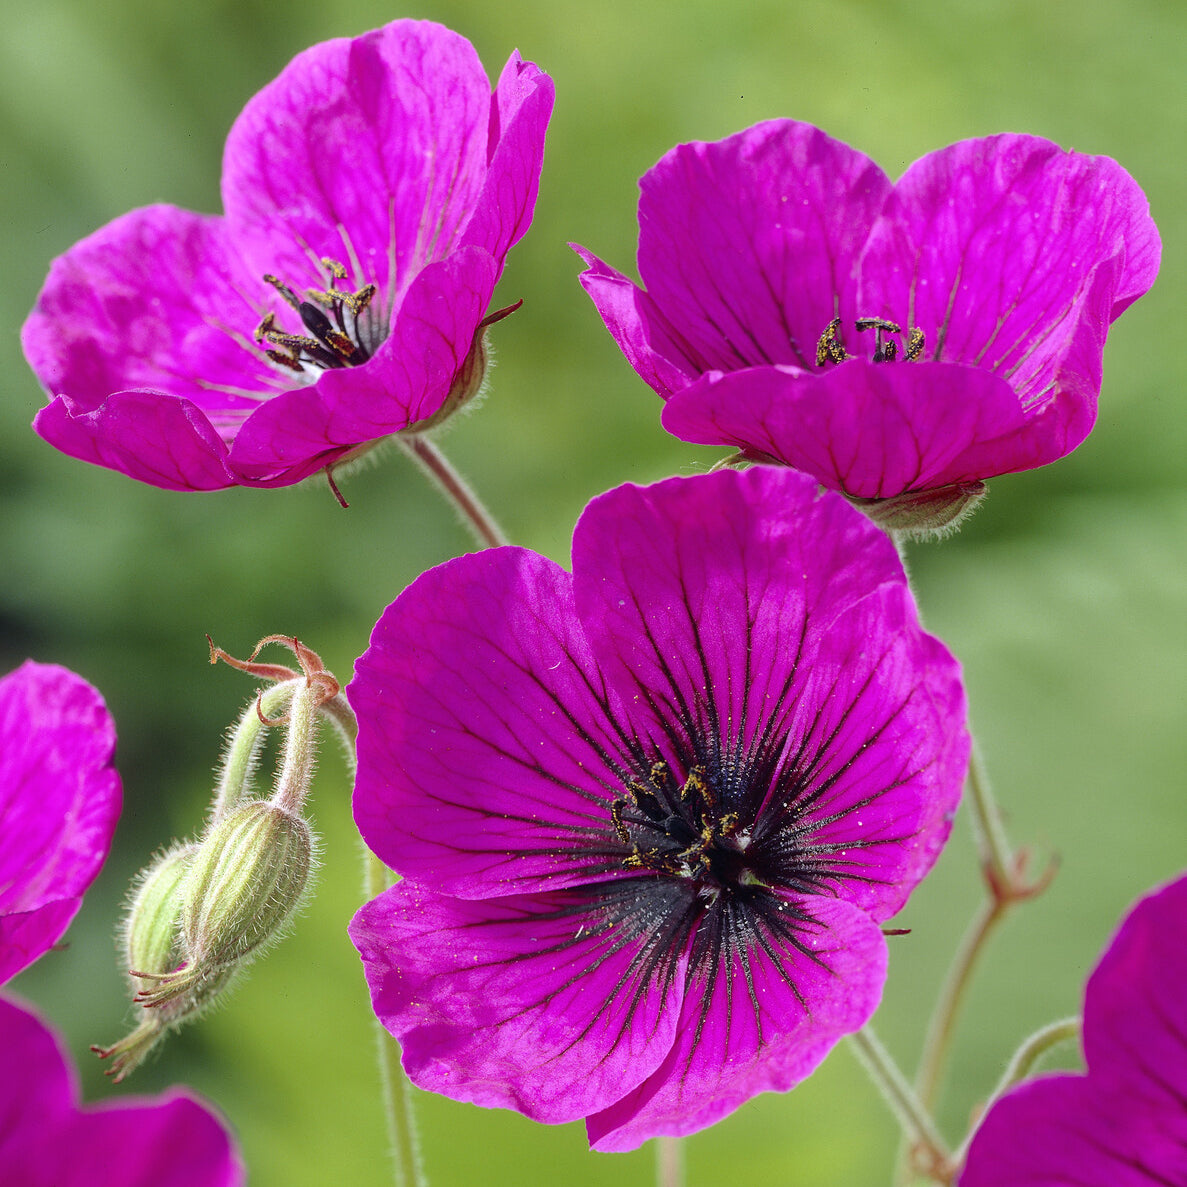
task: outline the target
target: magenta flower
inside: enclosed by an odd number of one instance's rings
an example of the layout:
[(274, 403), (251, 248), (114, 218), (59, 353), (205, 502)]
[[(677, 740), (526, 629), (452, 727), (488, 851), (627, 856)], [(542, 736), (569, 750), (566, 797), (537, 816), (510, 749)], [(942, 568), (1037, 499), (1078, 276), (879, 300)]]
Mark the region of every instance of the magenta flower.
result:
[(9, 1073), (0, 1079), (0, 1161), (4, 1182), (29, 1187), (237, 1187), (245, 1182), (244, 1170), (223, 1126), (209, 1110), (179, 1090), (172, 1090), (157, 1099), (131, 1098), (116, 1104), (79, 1108), (77, 1076), (67, 1062), (55, 1036), (35, 1015), (0, 997), (0, 1043)]
[(551, 79), (513, 53), (494, 92), (469, 41), (435, 23), (398, 21), (356, 39), (325, 42), (302, 53), (248, 104), (229, 133), (224, 157), (222, 218), (160, 205), (133, 211), (102, 228), (57, 259), (21, 337), (29, 363), (54, 398), (33, 422), (37, 432), (62, 451), (168, 489), (215, 489), (235, 484), (281, 486), (333, 465), (377, 438), (436, 422), (476, 390), (482, 373), (484, 319), (507, 252), (531, 224), (553, 94)]
[[(0, 984), (44, 953), (62, 936), (107, 855), (121, 805), (121, 785), (110, 763), (115, 745), (115, 728), (98, 692), (67, 669), (30, 662), (0, 680), (0, 966)], [(0, 1044), (8, 1071), (0, 1080), (0, 1179), (24, 1187), (236, 1187), (244, 1181), (242, 1166), (221, 1123), (202, 1105), (177, 1090), (157, 1100), (130, 1100), (119, 1105), (79, 1109), (77, 1081), (52, 1033), (32, 1014), (0, 996)]]
[(1094, 424), (1107, 325), (1154, 283), (1161, 246), (1144, 195), (1128, 174), (1109, 158), (1084, 156), (1033, 136), (1003, 135), (956, 144), (920, 159), (893, 185), (872, 160), (807, 124), (778, 119), (716, 142), (681, 145), (669, 152), (641, 181), (639, 267), (645, 290), (579, 247), (590, 268), (580, 278), (631, 365), (665, 400), (663, 426), (687, 442), (735, 446), (751, 459), (788, 464), (853, 497), (880, 500), (944, 488), (977, 487), (985, 477), (1044, 465), (1075, 449)]
[(509, 547), (462, 557), (423, 575), (383, 614), (348, 692), (360, 722), (356, 820), (369, 845), (406, 880), (362, 909), (352, 924), (379, 1019), (402, 1042), (405, 1067), (415, 1084), (465, 1101), (514, 1108), (541, 1122), (586, 1121), (593, 1146), (626, 1150), (653, 1136), (700, 1130), (763, 1090), (785, 1090), (809, 1075), (839, 1038), (866, 1023), (880, 999), (887, 957), (879, 924), (899, 910), (947, 838), (968, 754), (959, 667), (939, 642), (922, 632), (894, 546), (859, 513), (799, 475), (763, 467), (614, 490), (591, 503), (574, 531), (572, 576), (542, 556)]
[(1009, 1092), (990, 1109), (971, 1145), (959, 1187), (1066, 1187), (1185, 1187), (1187, 1181), (1187, 955), (1182, 941), (1187, 928), (1187, 876), (1141, 900), (1130, 912), (1086, 984), (1082, 1039), (1088, 1067), (1087, 1075), (1062, 1073), (1039, 1077)]
[(111, 766), (116, 741), (114, 725), (97, 690), (65, 668), (28, 662), (0, 680), (0, 834), (4, 839), (0, 849), (0, 983), (5, 982), (60, 940), (78, 910), (83, 895), (96, 877), (110, 847), (122, 802), (120, 779)]

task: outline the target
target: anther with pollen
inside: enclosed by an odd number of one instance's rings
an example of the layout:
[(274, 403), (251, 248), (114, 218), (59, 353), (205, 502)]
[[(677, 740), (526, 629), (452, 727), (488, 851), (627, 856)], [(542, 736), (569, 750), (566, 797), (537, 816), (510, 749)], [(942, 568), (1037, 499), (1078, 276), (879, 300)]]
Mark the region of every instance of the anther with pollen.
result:
[[(870, 330), (875, 331), (875, 346), (872, 361), (877, 363), (894, 361), (899, 355), (899, 344), (891, 335), (903, 335), (901, 325), (878, 316), (855, 319), (854, 328), (859, 333)], [(842, 319), (834, 318), (828, 325), (818, 341), (816, 355), (816, 366), (823, 367), (829, 363), (839, 363), (853, 357), (845, 349), (840, 336)], [(919, 327), (912, 327), (909, 332), (906, 346), (903, 352), (904, 361), (916, 361), (922, 355), (925, 345), (925, 335)]]
[(265, 349), (270, 360), (290, 370), (302, 372), (309, 366), (325, 369), (357, 365), (367, 361), (371, 354), (360, 338), (359, 320), (371, 304), (377, 290), (375, 284), (368, 284), (353, 292), (337, 289), (337, 283), (348, 278), (345, 265), (326, 257), (321, 262), (329, 278), (327, 289), (307, 289), (303, 298), (275, 275), (265, 274), (263, 278), (298, 315), (307, 334), (291, 334), (277, 326), (275, 313), (268, 312), (254, 331), (257, 343), (285, 349)]
[(627, 795), (610, 803), (610, 818), (617, 839), (631, 851), (622, 861), (625, 868), (687, 878), (712, 880), (725, 849), (740, 853), (735, 837), (738, 831), (738, 815), (733, 812), (719, 813), (719, 793), (704, 764), (691, 765), (682, 784), (676, 782), (666, 761), (651, 764), (646, 778), (630, 780), (626, 786)]
[(816, 366), (823, 367), (827, 362), (840, 363), (851, 357), (846, 351), (838, 336), (843, 321), (839, 317), (833, 319), (828, 325), (818, 342), (816, 354)]

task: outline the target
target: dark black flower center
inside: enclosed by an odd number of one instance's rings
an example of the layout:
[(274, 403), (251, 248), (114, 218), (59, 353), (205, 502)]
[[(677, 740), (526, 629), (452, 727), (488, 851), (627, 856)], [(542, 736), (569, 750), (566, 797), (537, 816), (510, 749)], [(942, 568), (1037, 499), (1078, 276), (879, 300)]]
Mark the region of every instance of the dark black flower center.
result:
[(347, 279), (347, 270), (341, 263), (325, 257), (321, 262), (327, 273), (328, 283), (325, 289), (305, 289), (304, 299), (274, 275), (267, 274), (263, 277), (296, 312), (306, 333), (290, 333), (277, 325), (275, 313), (268, 312), (256, 328), (254, 336), (271, 361), (289, 370), (304, 374), (309, 367), (318, 370), (360, 365), (369, 359), (376, 345), (375, 328), (365, 316), (377, 291), (375, 284), (367, 284), (353, 292), (338, 285)]
[(631, 851), (622, 862), (627, 869), (645, 870), (691, 881), (709, 898), (721, 891), (765, 884), (748, 855), (750, 832), (740, 827), (738, 812), (730, 810), (719, 786), (703, 765), (691, 765), (682, 783), (674, 777), (666, 761), (654, 762), (645, 779), (632, 780), (626, 787), (627, 795), (611, 804), (611, 818), (617, 837)]
[[(883, 318), (867, 317), (857, 319), (853, 324), (858, 333), (873, 330), (875, 335), (874, 363), (895, 361), (899, 353), (899, 343), (890, 335), (901, 336), (904, 330), (896, 323)], [(817, 342), (816, 365), (821, 368), (830, 363), (839, 363), (855, 356), (847, 351), (842, 340), (842, 319), (834, 318), (828, 325)], [(909, 331), (903, 353), (904, 361), (916, 361), (922, 355), (925, 345), (925, 335), (919, 327), (913, 327)]]

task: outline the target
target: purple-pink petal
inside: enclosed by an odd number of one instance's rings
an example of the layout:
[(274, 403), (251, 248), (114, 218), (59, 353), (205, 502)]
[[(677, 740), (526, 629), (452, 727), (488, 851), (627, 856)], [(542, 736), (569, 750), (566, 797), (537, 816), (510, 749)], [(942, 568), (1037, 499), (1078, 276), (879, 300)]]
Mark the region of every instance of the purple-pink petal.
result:
[(249, 278), (240, 267), (223, 219), (157, 204), (129, 212), (85, 238), (53, 262), (48, 279), (21, 333), (27, 359), (52, 396), (67, 396), (87, 412), (99, 406), (107, 395), (120, 390), (150, 389), (190, 400), (216, 421), (227, 416), (226, 440), (234, 433), (230, 425), (281, 385), (276, 372), (249, 340), (262, 311), (245, 290)]
[(354, 817), (366, 842), (394, 869), (450, 894), (474, 898), (562, 886), (619, 867), (618, 855), (599, 851), (609, 830), (611, 802), (622, 793), (621, 765), (629, 760), (617, 701), (613, 705), (572, 605), (571, 577), (552, 562), (525, 550), (506, 548), (460, 557), (421, 576), (381, 618), (347, 692), (360, 723)]
[(33, 1014), (0, 997), (0, 1042), (10, 1072), (0, 1080), (0, 1165), (4, 1181), (24, 1187), (238, 1187), (246, 1181), (243, 1166), (223, 1125), (209, 1110), (184, 1092), (174, 1090), (157, 1099), (131, 1098), (114, 1105), (79, 1108), (77, 1079), (52, 1032)]
[(891, 186), (883, 171), (867, 157), (805, 123), (773, 119), (715, 143), (690, 143), (671, 150), (641, 179), (639, 273), (652, 299), (695, 349), (702, 371), (762, 364), (812, 365), (818, 338), (833, 318), (860, 316), (854, 307), (853, 279), (858, 254)]
[(638, 880), (609, 884), (601, 891), (582, 888), (477, 901), (457, 900), (405, 881), (361, 909), (350, 929), (363, 960), (377, 1016), (401, 1042), (405, 1070), (420, 1087), (485, 1106), (511, 1107), (541, 1122), (568, 1122), (600, 1110), (640, 1083), (665, 1060), (676, 1034), (687, 955), (679, 949), (669, 954), (656, 928), (652, 903), (636, 893)]
[(59, 940), (106, 857), (121, 807), (121, 781), (111, 765), (115, 744), (115, 728), (99, 694), (81, 678), (61, 667), (28, 662), (0, 680), (0, 833), (5, 839), (0, 849), (0, 983), (9, 979)]
[(1144, 1100), (1183, 1117), (1183, 1136), (1187, 1143), (1187, 1005), (1183, 990), (1187, 983), (1187, 954), (1180, 939), (1187, 933), (1187, 878), (1181, 878), (1141, 901), (1129, 914), (1086, 984), (1084, 1017), (1084, 1048), (1092, 1080), (1112, 1084), (1136, 1101)]
[(1033, 136), (1003, 135), (953, 144), (916, 162), (894, 187), (861, 259), (860, 316), (882, 316), (925, 331), (928, 358), (972, 364), (1006, 377), (1029, 409), (1058, 394), (1056, 379), (1069, 341), (1086, 312), (1097, 269), (1116, 260), (1105, 325), (1151, 286), (1158, 270), (1160, 247), (1146, 199), (1132, 178), (1111, 159), (1064, 151), (1050, 142)]
[(628, 696), (638, 699), (644, 689), (668, 720), (686, 719), (732, 748), (747, 749), (785, 705), (797, 668), (809, 669), (814, 652), (836, 617), (884, 583), (902, 583), (902, 569), (892, 544), (836, 498), (820, 498), (812, 484), (797, 476), (763, 468), (743, 475), (725, 471), (688, 480), (673, 479), (648, 487), (622, 486), (591, 501), (574, 531), (573, 560), (577, 611), (590, 633), (602, 665)]
[(862, 911), (843, 901), (813, 898), (809, 902), (787, 897), (780, 904), (790, 921), (801, 910), (812, 922), (779, 927), (779, 915), (756, 925), (725, 912), (722, 917), (719, 956), (699, 962), (688, 983), (674, 1043), (663, 1065), (634, 1090), (586, 1122), (592, 1148), (607, 1151), (626, 1151), (659, 1134), (684, 1135), (711, 1125), (761, 1091), (786, 1091), (812, 1073), (840, 1038), (863, 1027), (878, 1006), (886, 973), (886, 944), (881, 932)]
[(1140, 900), (1126, 918), (1086, 984), (1082, 1034), (1088, 1074), (1047, 1076), (1014, 1089), (993, 1105), (972, 1140), (960, 1187), (998, 1187), (1002, 1182), (1027, 1187), (1176, 1187), (1187, 1182), (1187, 1002), (1182, 991), (1187, 969), (1182, 940), (1187, 921), (1187, 876)]
[(1066, 454), (1088, 434), (1095, 416), (1095, 406), (1072, 401), (1055, 402), (1028, 416), (1011, 386), (997, 375), (969, 366), (937, 363), (881, 364), (855, 359), (818, 374), (784, 368), (756, 368), (706, 376), (670, 397), (662, 413), (663, 426), (679, 438), (697, 443), (731, 445), (761, 460), (775, 461), (812, 475), (821, 484), (859, 498), (890, 498), (909, 491), (927, 490), (1045, 464)]
[(32, 425), (41, 437), (67, 455), (123, 473), (160, 488), (175, 490), (217, 490), (233, 485), (239, 480), (229, 466), (227, 447), (202, 410), (187, 399), (155, 391), (116, 391), (91, 410), (67, 396), (59, 396), (38, 412)]
[(648, 293), (583, 248), (572, 245), (587, 265), (587, 270), (581, 274), (580, 281), (601, 315), (607, 328), (634, 369), (662, 397), (666, 398), (694, 380), (700, 369), (696, 353), (659, 309)]
[(247, 104), (228, 135), (223, 165), (223, 197), (228, 230), (252, 274), (274, 273), (295, 290), (326, 286), (319, 260), (328, 256), (350, 268), (355, 287), (372, 281), (393, 305), (422, 266), (447, 254), (457, 242), (485, 176), (490, 85), (473, 48), (464, 37), (429, 22), (402, 21), (354, 38), (327, 41), (302, 52)]
[(538, 192), (546, 132), (554, 101), (554, 89), (551, 79), (533, 63), (524, 61), (516, 51), (505, 64), (491, 101), (487, 172), (482, 189), (460, 241), (464, 244), (479, 246), (501, 261), (508, 250), (522, 238), (530, 224)]
[(1091, 1078), (1073, 1075), (1051, 1075), (1021, 1085), (993, 1106), (972, 1141), (959, 1187), (1178, 1187), (1187, 1181), (1187, 1120), (1182, 1109), (1170, 1114), (1147, 1111), (1123, 1093), (1100, 1090)]

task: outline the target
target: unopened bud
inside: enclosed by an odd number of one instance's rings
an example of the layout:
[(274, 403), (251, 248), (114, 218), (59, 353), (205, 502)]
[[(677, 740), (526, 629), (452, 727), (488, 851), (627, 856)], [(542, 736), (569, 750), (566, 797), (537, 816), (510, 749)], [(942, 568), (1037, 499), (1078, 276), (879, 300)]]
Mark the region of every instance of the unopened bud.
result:
[[(123, 927), (122, 946), (138, 1002), (157, 993), (162, 982), (177, 976), (185, 956), (180, 927), (190, 866), (199, 846), (192, 844), (174, 847), (163, 854), (139, 876)], [(174, 1026), (200, 1012), (229, 978), (229, 973), (203, 982), (157, 1007), (145, 1009), (138, 1024), (128, 1036), (108, 1047), (92, 1046), (92, 1050), (103, 1059), (111, 1061), (107, 1073), (118, 1082), (140, 1065), (157, 1044)]]
[(184, 884), (198, 845), (190, 844), (169, 849), (144, 871), (133, 895), (124, 926), (123, 947), (128, 969), (138, 992), (152, 986), (150, 978), (174, 971), (184, 958), (180, 940), (181, 915), (184, 902)]
[(186, 885), (186, 901), (182, 917), (182, 929), (187, 949), (195, 965), (209, 967), (237, 963), (261, 945), (277, 937), (305, 894), (313, 859), (313, 843), (310, 828), (302, 818), (272, 804), (257, 802), (241, 806), (217, 821), (198, 849)]

